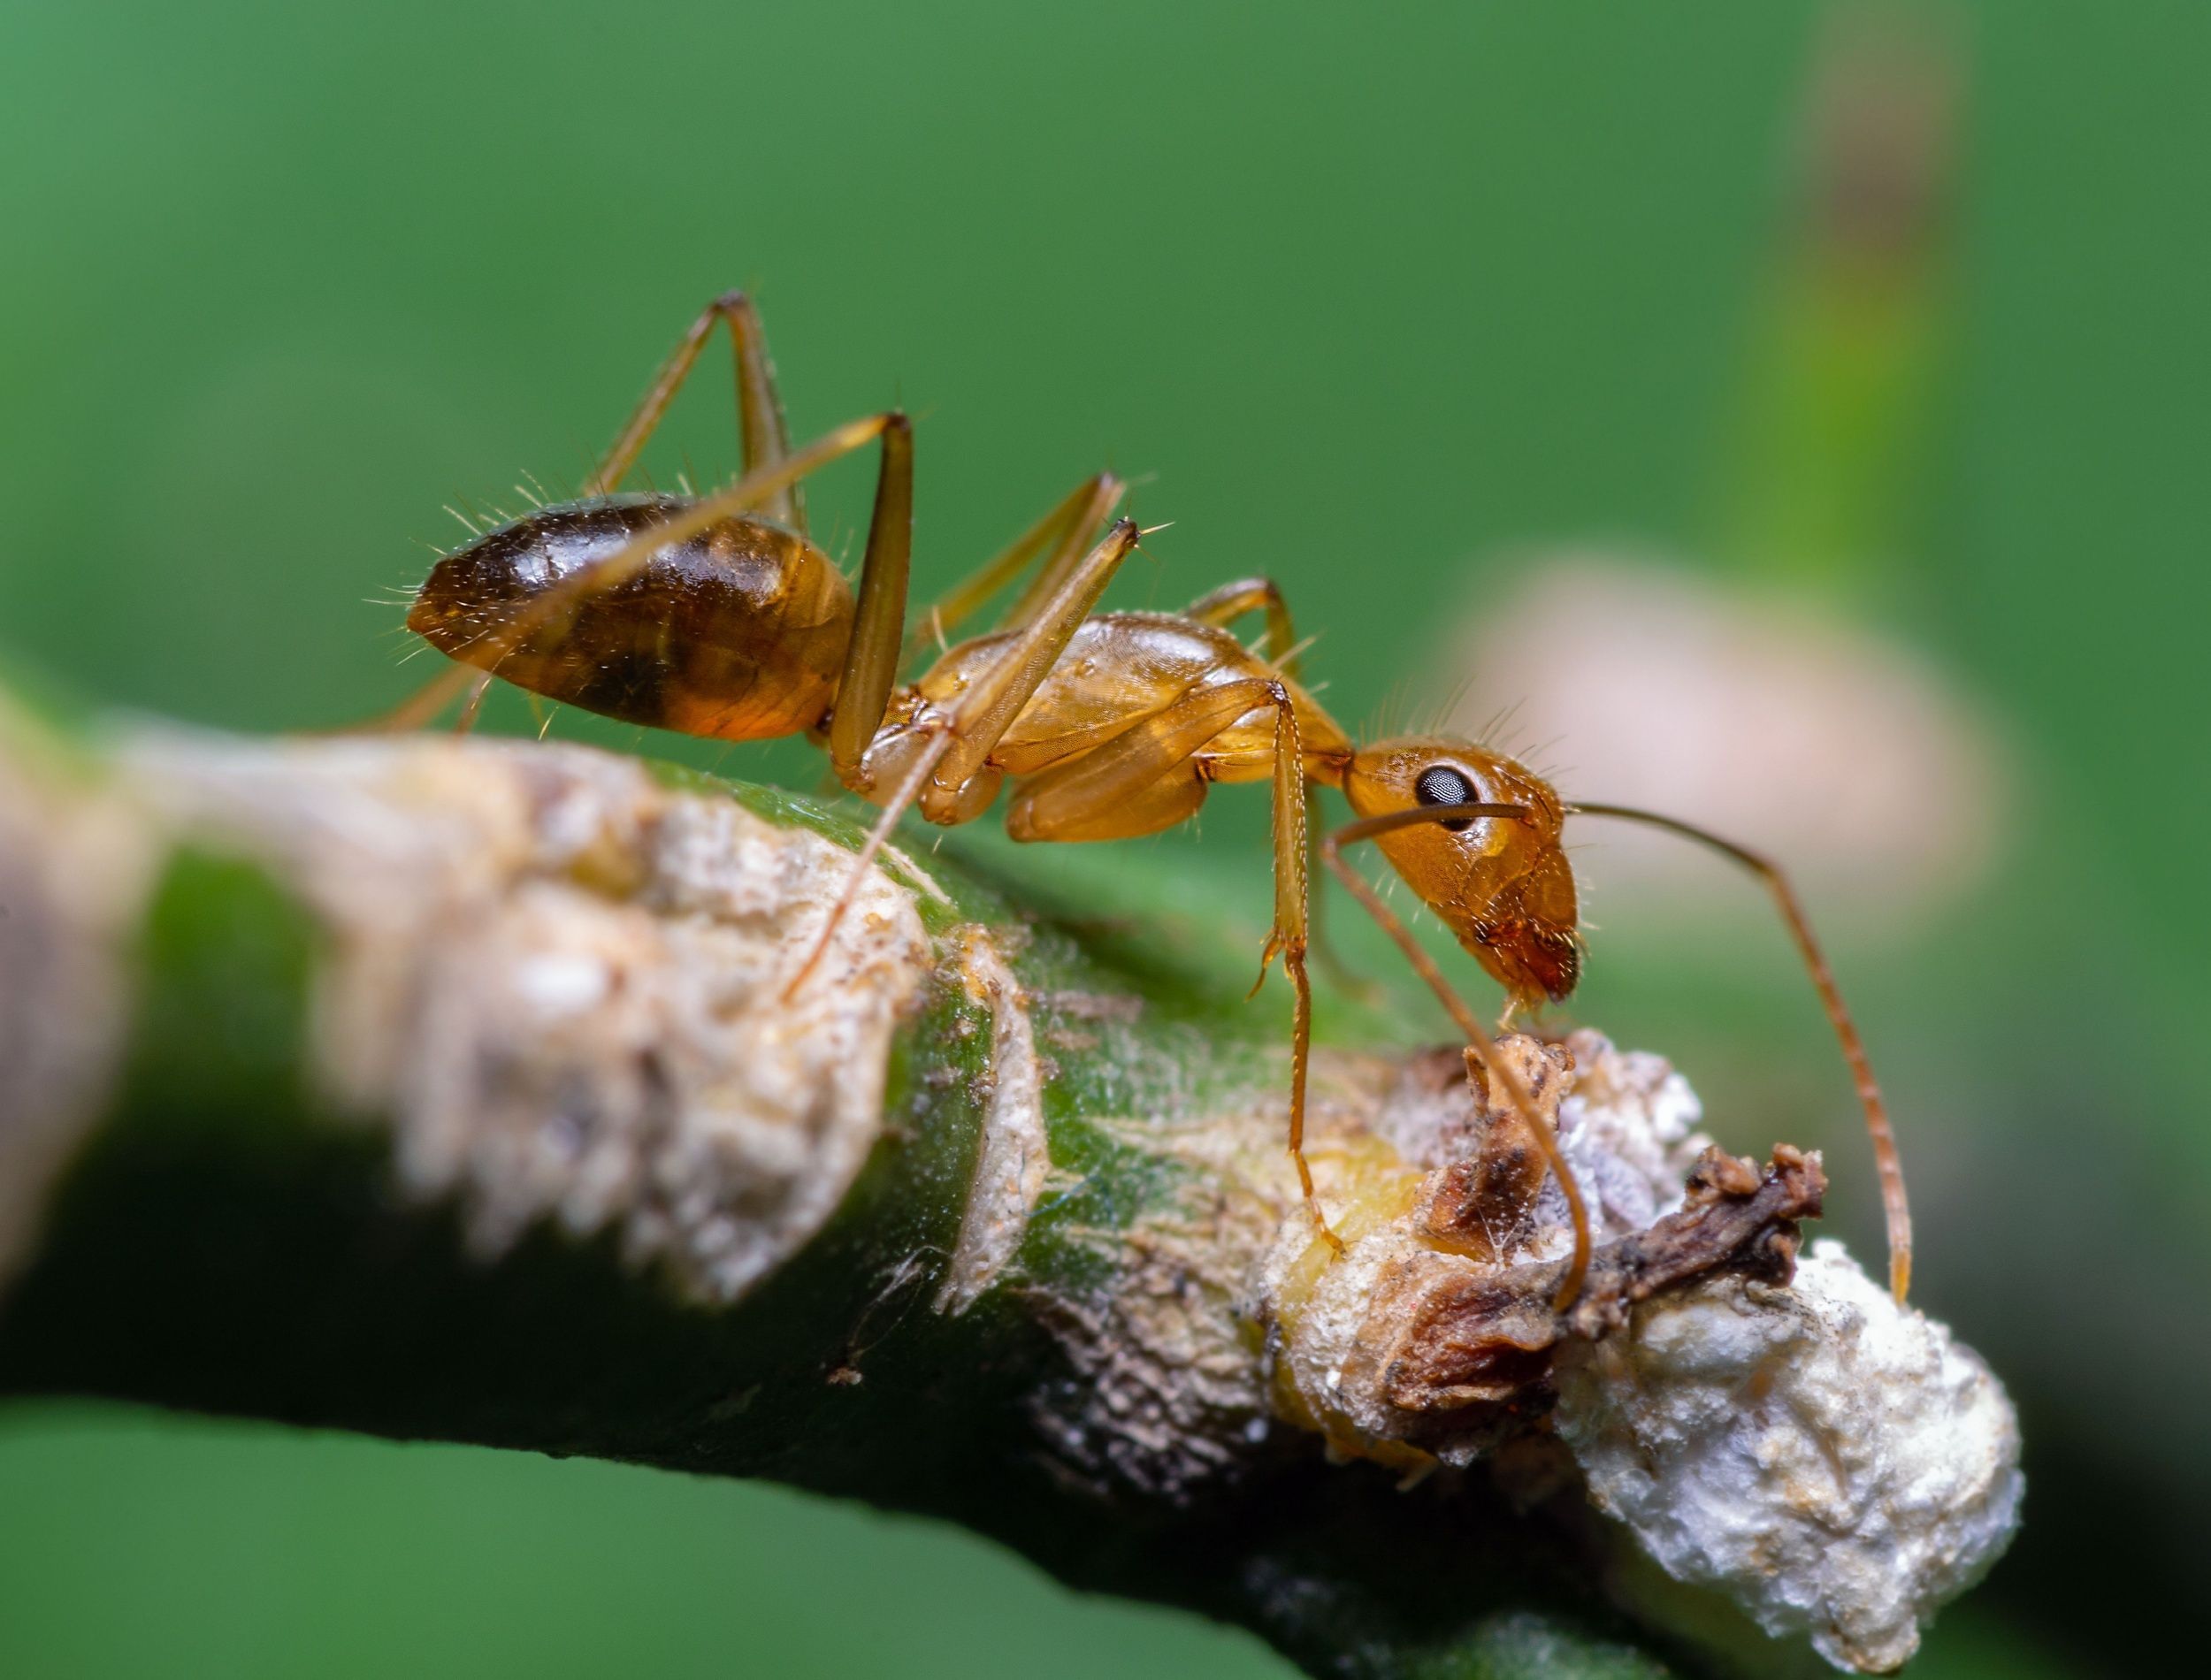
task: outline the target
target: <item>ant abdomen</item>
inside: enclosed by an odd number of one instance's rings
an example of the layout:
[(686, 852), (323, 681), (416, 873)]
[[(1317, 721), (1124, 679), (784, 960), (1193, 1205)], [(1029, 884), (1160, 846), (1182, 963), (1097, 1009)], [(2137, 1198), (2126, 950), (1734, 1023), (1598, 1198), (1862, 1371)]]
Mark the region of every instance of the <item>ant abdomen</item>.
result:
[(516, 639), (499, 633), (516, 622), (517, 609), (559, 582), (621, 551), (632, 538), (690, 505), (680, 498), (655, 495), (605, 499), (538, 510), (441, 559), (423, 584), (407, 624), (441, 651), (550, 699), (626, 722), (727, 740), (763, 739), (816, 728), (831, 709), (852, 623), (853, 598), (839, 573), (808, 539), (769, 520), (732, 516), (662, 549), (616, 586), (586, 595)]

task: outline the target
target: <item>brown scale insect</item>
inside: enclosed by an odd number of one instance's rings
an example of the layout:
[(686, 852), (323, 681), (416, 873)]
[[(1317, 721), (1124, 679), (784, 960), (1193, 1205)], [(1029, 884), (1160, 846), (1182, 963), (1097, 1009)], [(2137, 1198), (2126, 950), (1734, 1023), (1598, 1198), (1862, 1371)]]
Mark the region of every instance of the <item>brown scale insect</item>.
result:
[[(460, 662), (387, 720), (401, 728), (425, 722), (474, 680), (463, 728), (494, 675), (544, 696), (628, 722), (731, 741), (804, 733), (823, 745), (842, 785), (883, 807), (846, 889), (786, 989), (803, 986), (887, 834), (909, 806), (940, 825), (977, 819), (1012, 780), (1007, 829), (1019, 841), (1094, 841), (1151, 835), (1192, 817), (1214, 783), (1267, 781), (1273, 790), (1275, 905), (1260, 977), (1280, 955), (1295, 994), (1289, 1146), (1320, 1231), (1340, 1251), (1317, 1200), (1302, 1145), (1310, 1035), (1308, 788), (1338, 787), (1358, 819), (1326, 837), (1319, 852), (1433, 990), (1548, 1156), (1572, 1209), (1576, 1249), (1560, 1303), (1577, 1294), (1590, 1249), (1587, 1217), (1572, 1172), (1490, 1036), (1410, 932), (1342, 856), (1343, 846), (1368, 839), (1507, 994), (1501, 1031), (1522, 1011), (1573, 991), (1581, 956), (1574, 879), (1560, 839), (1568, 816), (1610, 816), (1656, 825), (1718, 851), (1763, 880), (1799, 947), (1854, 1074), (1877, 1157), (1888, 1223), (1893, 1291), (1904, 1297), (1911, 1240), (1901, 1161), (1863, 1048), (1787, 878), (1768, 859), (1684, 821), (1627, 807), (1564, 801), (1542, 777), (1466, 740), (1431, 736), (1356, 745), (1298, 683), (1292, 622), (1279, 590), (1265, 578), (1227, 584), (1179, 613), (1092, 613), (1097, 599), (1142, 533), (1125, 517), (1086, 547), (1122, 492), (1109, 474), (1087, 479), (923, 619), (938, 638), (1028, 567), (1037, 569), (998, 630), (949, 647), (915, 682), (899, 686), (911, 552), (913, 447), (906, 416), (891, 411), (847, 424), (799, 451), (790, 447), (757, 315), (735, 293), (717, 300), (695, 320), (577, 502), (539, 509), (440, 561), (409, 612), (408, 626)], [(733, 338), (744, 476), (704, 498), (616, 493), (718, 321)], [(801, 479), (869, 441), (880, 443), (878, 484), (856, 592), (807, 535)], [(1264, 614), (1265, 635), (1248, 649), (1227, 628), (1252, 611)]]

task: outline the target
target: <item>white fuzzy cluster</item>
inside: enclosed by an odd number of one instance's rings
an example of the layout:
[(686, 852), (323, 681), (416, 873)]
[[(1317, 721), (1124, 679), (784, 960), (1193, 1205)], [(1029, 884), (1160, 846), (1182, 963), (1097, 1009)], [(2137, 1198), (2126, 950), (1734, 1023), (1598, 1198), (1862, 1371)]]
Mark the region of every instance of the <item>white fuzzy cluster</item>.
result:
[(930, 970), (930, 947), (909, 893), (877, 869), (866, 879), (806, 989), (785, 1000), (784, 986), (848, 880), (852, 854), (800, 829), (775, 827), (723, 798), (665, 790), (634, 760), (493, 740), (381, 739), (248, 745), (171, 732), (126, 746), (142, 795), (166, 826), (257, 857), (317, 911), (328, 948), (315, 994), (317, 1070), (336, 1108), (392, 1119), (399, 1179), (415, 1195), (459, 1195), (474, 1246), (495, 1256), (546, 1220), (580, 1236), (611, 1229), (633, 1263), (658, 1265), (693, 1298), (719, 1305), (738, 1298), (811, 1238), (844, 1197), (878, 1135), (891, 1033)]
[[(1566, 1040), (1575, 1062), (1574, 1082), (1560, 1102), (1557, 1114), (1561, 1147), (1589, 1203), (1601, 1235), (1638, 1231), (1681, 1205), (1687, 1172), (1710, 1140), (1701, 1132), (1702, 1104), (1686, 1080), (1664, 1058), (1649, 1051), (1618, 1051), (1603, 1034), (1583, 1027)], [(1538, 1217), (1564, 1229), (1567, 1218), (1564, 1197), (1554, 1180), (1548, 1181)]]
[(1838, 1667), (1886, 1674), (1916, 1650), (1920, 1628), (1938, 1607), (1971, 1585), (1999, 1557), (2017, 1525), (2024, 1484), (2016, 1417), (2001, 1387), (1978, 1357), (1918, 1311), (1899, 1306), (1833, 1241), (1818, 1241), (1799, 1265), (1793, 1287), (1780, 1289), (1722, 1278), (1641, 1308), (1630, 1333), (1578, 1348), (1560, 1363), (1557, 1423), (1600, 1507), (1619, 1519), (1675, 1578), (1722, 1587), (1771, 1634), (1804, 1633)]
[(961, 929), (954, 941), (960, 982), (969, 1000), (991, 1010), (992, 1039), (976, 1160), (958, 1238), (934, 1302), (937, 1310), (957, 1316), (973, 1305), (1014, 1259), (1052, 1166), (1042, 1103), (1044, 1073), (1029, 1007), (1017, 978), (985, 928), (976, 924)]
[(116, 1075), (127, 1026), (126, 968), (133, 928), (158, 854), (122, 798), (50, 749), (0, 694), (0, 1283), (29, 1252), (56, 1178), (73, 1156), (83, 1128), (103, 1106)]

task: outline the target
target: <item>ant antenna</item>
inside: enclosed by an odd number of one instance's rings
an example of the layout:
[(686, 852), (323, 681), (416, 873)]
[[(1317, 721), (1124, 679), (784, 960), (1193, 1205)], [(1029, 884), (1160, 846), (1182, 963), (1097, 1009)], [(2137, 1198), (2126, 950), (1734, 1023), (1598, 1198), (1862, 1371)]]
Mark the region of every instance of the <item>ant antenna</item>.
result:
[(1808, 969), (1850, 1068), (1865, 1117), (1881, 1184), (1889, 1248), (1891, 1291), (1898, 1305), (1905, 1302), (1911, 1271), (1912, 1229), (1903, 1172), (1886, 1106), (1862, 1041), (1802, 907), (1781, 867), (1766, 857), (1681, 820), (1628, 806), (1575, 802), (1565, 805), (1567, 813), (1636, 821), (1671, 832), (1717, 851), (1758, 876), (1767, 886)]

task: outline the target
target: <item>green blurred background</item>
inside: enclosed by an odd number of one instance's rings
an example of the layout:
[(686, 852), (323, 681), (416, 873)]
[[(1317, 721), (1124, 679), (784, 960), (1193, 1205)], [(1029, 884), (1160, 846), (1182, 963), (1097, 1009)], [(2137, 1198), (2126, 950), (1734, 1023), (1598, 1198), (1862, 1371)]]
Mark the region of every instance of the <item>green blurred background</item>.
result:
[[(1902, 53), (1852, 95), (1909, 140), (1913, 55), (1939, 90), (1920, 221), (1834, 217), (1807, 187), (1836, 9), (1805, 4), (1115, 7), (391, 4), (366, 12), (143, 2), (0, 13), (0, 644), (105, 702), (251, 730), (333, 724), (389, 705), (416, 679), (387, 605), (459, 531), (440, 506), (509, 503), (518, 475), (572, 485), (695, 309), (732, 284), (761, 298), (799, 433), (899, 399), (922, 416), (919, 535), (926, 597), (1101, 463), (1138, 477), (1137, 511), (1171, 520), (1113, 599), (1166, 606), (1256, 569), (1283, 582), (1346, 721), (1448, 695), (1457, 622), (1490, 623), (1563, 544), (1661, 554), (1718, 609), (1784, 592), (1834, 635), (1918, 651), (2001, 775), (1979, 863), (1885, 918), (1877, 895), (1830, 908), (1839, 961), (1900, 1113), (1921, 1223), (1920, 1301), (1992, 1357), (2025, 1414), (2029, 1526), (1985, 1588), (1943, 1621), (1915, 1676), (2152, 1673), (2205, 1592), (2207, 1172), (2204, 608), (2211, 362), (2211, 14), (2195, 0), (2000, 4), (1885, 14)], [(0, 1673), (56, 1675), (1281, 1675), (1283, 1665), (1239, 1634), (1068, 1594), (965, 1536), (743, 1485), (70, 1406), (0, 1410)], [(1683, 1064), (1728, 1142), (1827, 1141), (1837, 1185), (1831, 1226), (1871, 1254), (1878, 1218), (1844, 1077), (1784, 945), (1744, 886), (1716, 879), (1710, 916), (1610, 893), (1580, 1015)], [(1173, 873), (1263, 925), (1265, 800), (1227, 795), (1191, 835), (1024, 867)], [(733, 433), (719, 355), (652, 455), (662, 477), (727, 471)], [(801, 748), (704, 750), (660, 737), (651, 751), (809, 787), (820, 765)], [(855, 464), (816, 489), (817, 528), (849, 554), (868, 489)], [(563, 714), (563, 737), (637, 742)], [(1863, 767), (1808, 762), (1821, 786)]]

